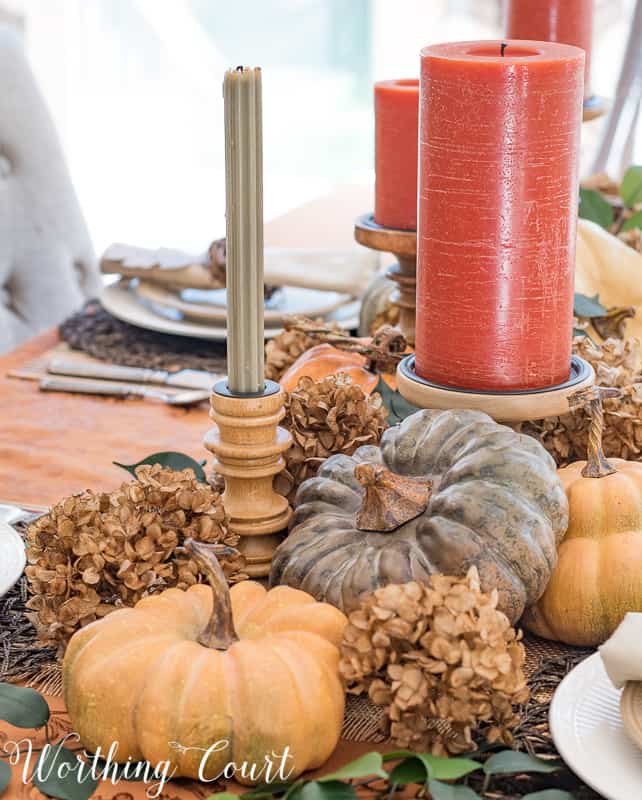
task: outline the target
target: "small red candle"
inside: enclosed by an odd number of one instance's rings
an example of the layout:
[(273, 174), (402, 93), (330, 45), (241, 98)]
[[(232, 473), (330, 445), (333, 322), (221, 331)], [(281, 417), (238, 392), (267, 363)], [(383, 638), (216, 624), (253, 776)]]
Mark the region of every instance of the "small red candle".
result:
[(375, 147), (376, 169), (375, 204), (375, 221), (384, 227), (415, 230), (417, 222), (418, 119), (419, 91), (419, 79), (406, 79), (379, 82), (375, 84)]
[(508, 0), (506, 34), (509, 39), (520, 39), (556, 42), (570, 44), (584, 49), (586, 54), (585, 71), (585, 97), (590, 95), (590, 63), (593, 29), (593, 0)]
[(437, 384), (468, 389), (506, 391), (549, 387), (568, 380), (571, 354), (573, 290), (578, 187), (578, 163), (583, 86), (584, 52), (576, 47), (553, 43), (514, 41), (447, 43), (424, 48), (421, 57), (420, 143), (416, 368), (418, 375)]

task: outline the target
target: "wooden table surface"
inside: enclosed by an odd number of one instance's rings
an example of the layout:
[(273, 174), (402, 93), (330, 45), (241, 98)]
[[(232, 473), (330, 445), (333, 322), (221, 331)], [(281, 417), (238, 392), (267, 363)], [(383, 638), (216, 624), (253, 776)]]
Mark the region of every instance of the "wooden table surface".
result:
[[(88, 488), (101, 491), (114, 489), (129, 476), (110, 462), (134, 463), (155, 452), (170, 450), (183, 452), (197, 459), (212, 457), (202, 446), (203, 437), (210, 426), (207, 403), (192, 409), (171, 408), (151, 400), (117, 399), (40, 392), (36, 383), (7, 377), (7, 373), (54, 346), (57, 341), (56, 332), (49, 332), (33, 339), (8, 355), (0, 356), (0, 500), (39, 505), (48, 505), (69, 494)], [(354, 245), (353, 227), (355, 218), (369, 209), (372, 202), (372, 186), (341, 186), (327, 195), (315, 199), (267, 223), (265, 227), (265, 245), (277, 247), (347, 248)]]
[(67, 495), (86, 489), (112, 490), (129, 477), (122, 469), (113, 466), (111, 462), (134, 463), (155, 452), (170, 450), (182, 451), (198, 460), (211, 455), (202, 447), (202, 438), (210, 425), (207, 403), (188, 409), (177, 408), (149, 400), (107, 398), (53, 392), (40, 393), (37, 382), (6, 377), (7, 372), (50, 349), (58, 342), (57, 332), (49, 332), (33, 339), (0, 360), (0, 500), (27, 504), (48, 505)]

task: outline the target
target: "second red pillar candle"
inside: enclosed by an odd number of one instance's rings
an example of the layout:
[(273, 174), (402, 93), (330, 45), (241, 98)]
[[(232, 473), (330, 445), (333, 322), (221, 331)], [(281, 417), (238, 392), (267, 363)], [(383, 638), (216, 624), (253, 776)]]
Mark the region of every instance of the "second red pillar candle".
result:
[(439, 44), (423, 49), (421, 66), (416, 370), (419, 376), (437, 384), (463, 389), (501, 391), (545, 388), (567, 381), (570, 370), (575, 243), (578, 194), (578, 161), (583, 91), (584, 52), (573, 46), (540, 42), (495, 42)]

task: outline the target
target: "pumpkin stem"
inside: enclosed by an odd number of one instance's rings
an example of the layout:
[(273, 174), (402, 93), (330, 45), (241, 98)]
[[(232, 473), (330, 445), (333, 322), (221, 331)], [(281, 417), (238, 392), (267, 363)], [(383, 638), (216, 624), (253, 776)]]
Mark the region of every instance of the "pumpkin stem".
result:
[(426, 510), (433, 486), (433, 481), (422, 477), (411, 477), (399, 475), (379, 464), (361, 463), (355, 469), (355, 477), (365, 489), (365, 493), (362, 505), (356, 516), (356, 527), (363, 531), (390, 532), (420, 515)]
[(603, 478), (616, 472), (615, 468), (610, 464), (604, 455), (602, 441), (604, 422), (604, 412), (602, 398), (619, 396), (620, 392), (616, 389), (594, 386), (576, 393), (568, 399), (572, 410), (579, 407), (587, 407), (590, 418), (590, 424), (588, 436), (587, 462), (582, 471), (582, 476), (589, 478)]
[(205, 575), (212, 590), (213, 598), (213, 610), (209, 622), (199, 637), (198, 642), (202, 645), (211, 649), (226, 650), (239, 639), (234, 628), (230, 593), (226, 578), (216, 555), (234, 555), (237, 551), (233, 548), (219, 544), (205, 544), (189, 538), (184, 541), (184, 548), (190, 558), (196, 562), (201, 572)]

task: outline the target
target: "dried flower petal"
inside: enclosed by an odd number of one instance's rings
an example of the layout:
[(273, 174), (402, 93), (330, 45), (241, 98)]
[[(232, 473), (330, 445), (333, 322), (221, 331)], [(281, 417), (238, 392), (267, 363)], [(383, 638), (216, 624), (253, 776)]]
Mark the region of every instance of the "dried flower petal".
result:
[(520, 719), (514, 708), (528, 699), (528, 690), (523, 668), (525, 657), (523, 646), (504, 614), (496, 610), (497, 597), (481, 592), (477, 571), (472, 567), (467, 576), (459, 579), (440, 575), (432, 576), (426, 585), (415, 582), (381, 588), (365, 598), (360, 607), (350, 614), (341, 649), (340, 669), (350, 693), (367, 692), (371, 701), (385, 708), (386, 731), (398, 746), (444, 755), (462, 753), (474, 749), (473, 733), (483, 725), (488, 740), (510, 743), (510, 730)]
[[(64, 499), (30, 526), (27, 532), (29, 564), (26, 570), (31, 596), (28, 607), (35, 612), (43, 642), (59, 644), (62, 650), (75, 630), (121, 606), (131, 606), (146, 595), (174, 586), (185, 588), (203, 579), (195, 563), (175, 553), (186, 537), (207, 542), (220, 542), (235, 548), (239, 537), (229, 532), (220, 494), (209, 486), (199, 483), (190, 469), (179, 472), (153, 465), (138, 467), (136, 479), (110, 494), (84, 493)], [(245, 579), (243, 557), (236, 555), (222, 560), (222, 566), (230, 583)]]
[(282, 424), (292, 433), (294, 445), (285, 455), (287, 471), (292, 480), (284, 484), (290, 487), (290, 498), (304, 480), (315, 476), (320, 465), (328, 456), (338, 453), (350, 455), (359, 447), (365, 444), (378, 444), (386, 427), (386, 413), (378, 394), (367, 396), (361, 387), (353, 383), (349, 375), (341, 373), (316, 381), (303, 375), (295, 389), (286, 396), (286, 415)]

